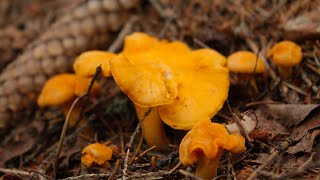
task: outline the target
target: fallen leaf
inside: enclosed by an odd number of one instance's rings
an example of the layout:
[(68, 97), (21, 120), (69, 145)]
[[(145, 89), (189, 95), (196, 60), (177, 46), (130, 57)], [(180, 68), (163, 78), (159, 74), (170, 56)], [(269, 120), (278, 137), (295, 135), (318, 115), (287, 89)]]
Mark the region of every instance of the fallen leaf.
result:
[(308, 118), (300, 124), (294, 128), (291, 134), (291, 138), (295, 141), (297, 141), (303, 138), (308, 132), (309, 131), (320, 127), (320, 112), (314, 112), (316, 113), (309, 114)]
[(283, 27), (286, 33), (284, 34), (290, 39), (297, 40), (306, 38), (308, 39), (313, 38), (320, 37), (320, 19), (319, 15), (320, 11), (319, 9), (317, 9), (310, 12), (305, 13), (290, 20), (285, 23)]
[(320, 106), (319, 104), (312, 104), (308, 105), (302, 104), (267, 104), (269, 105), (264, 105), (259, 107), (259, 109), (264, 111), (262, 111), (264, 115), (270, 117), (267, 119), (271, 119), (275, 120), (283, 125), (287, 127), (291, 127), (300, 123), (311, 113), (315, 111), (319, 110)]
[(0, 160), (0, 167), (4, 167), (4, 166), (6, 162), (27, 152), (34, 147), (37, 143), (37, 138), (39, 137), (39, 133), (43, 130), (45, 124), (40, 121), (33, 121), (31, 124), (27, 125), (21, 125), (21, 127), (19, 127), (13, 130), (14, 137), (5, 144), (3, 144), (0, 148), (0, 155), (1, 153)]
[(287, 152), (290, 154), (295, 154), (299, 152), (311, 152), (314, 142), (315, 138), (319, 135), (320, 135), (320, 130), (318, 129), (311, 132), (310, 132), (306, 135), (295, 145), (288, 148)]
[(7, 174), (3, 176), (0, 178), (0, 180), (22, 180), (25, 179), (17, 175), (13, 174)]

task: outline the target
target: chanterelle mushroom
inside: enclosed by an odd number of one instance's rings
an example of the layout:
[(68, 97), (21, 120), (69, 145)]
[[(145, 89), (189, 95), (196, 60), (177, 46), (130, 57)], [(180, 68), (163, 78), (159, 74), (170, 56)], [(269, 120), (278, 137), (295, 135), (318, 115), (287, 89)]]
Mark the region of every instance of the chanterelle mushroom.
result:
[[(45, 84), (38, 98), (38, 104), (40, 107), (53, 106), (62, 106), (65, 114), (65, 116), (68, 112), (72, 102), (76, 97), (76, 96), (80, 96), (86, 92), (91, 82), (91, 78), (86, 78), (77, 76), (74, 74), (60, 74), (50, 78)], [(77, 119), (77, 117), (80, 111), (80, 106), (76, 106), (72, 112), (71, 117), (69, 121), (69, 126), (73, 126)], [(91, 91), (91, 95), (96, 95), (100, 88), (99, 85), (95, 83)]]
[(236, 154), (245, 152), (246, 149), (245, 144), (245, 139), (241, 135), (235, 134), (230, 135), (224, 126), (220, 124), (216, 123), (206, 122), (203, 121), (196, 124), (186, 135), (182, 140), (180, 146), (179, 151), (180, 157), (180, 161), (185, 165), (197, 163), (196, 175), (202, 178), (206, 179), (210, 179), (214, 178), (217, 174), (217, 169), (222, 155), (224, 150), (231, 152)]
[(92, 51), (87, 51), (83, 53), (79, 56), (76, 59), (73, 65), (74, 70), (75, 72), (78, 76), (89, 77), (95, 74), (96, 69), (100, 64), (103, 71), (102, 70), (102, 75), (106, 77), (111, 75), (110, 68), (110, 64), (109, 60), (115, 57), (116, 55), (112, 53), (101, 51), (94, 50)]
[(100, 165), (104, 165), (107, 161), (111, 159), (112, 155), (112, 149), (109, 147), (105, 145), (98, 143), (94, 143), (85, 147), (82, 151), (81, 163), (87, 166), (88, 167), (92, 166), (94, 164)]
[[(197, 50), (191, 50), (188, 46), (181, 42), (177, 41), (172, 42), (162, 41), (142, 33), (135, 33), (126, 37), (123, 51), (120, 56), (111, 60), (111, 71), (113, 76), (120, 88), (125, 90), (124, 92), (128, 94), (132, 101), (142, 107), (157, 107), (161, 118), (168, 125), (176, 129), (191, 129), (194, 124), (200, 119), (208, 119), (215, 115), (217, 111), (221, 108), (228, 94), (229, 83), (228, 76), (228, 69), (224, 67), (226, 60), (224, 57), (215, 51), (207, 49)], [(167, 96), (161, 96), (154, 100), (146, 101), (145, 98), (162, 89), (166, 90), (170, 95), (170, 100), (163, 104), (157, 103), (157, 100)], [(132, 72), (130, 76), (132, 80), (128, 81), (124, 69), (119, 67), (125, 67), (129, 69), (126, 72)], [(146, 93), (142, 94), (141, 91), (135, 90), (139, 88), (140, 90), (149, 89)], [(165, 86), (160, 83), (152, 83), (152, 81), (157, 82), (164, 82)], [(147, 74), (151, 75), (146, 78)], [(158, 78), (150, 78), (154, 76)], [(134, 89), (129, 87), (136, 87)]]
[(265, 70), (265, 66), (263, 62), (255, 53), (248, 51), (237, 51), (239, 52), (232, 53), (227, 59), (227, 66), (231, 72), (237, 73), (250, 78), (250, 83), (253, 88), (256, 92), (258, 92), (257, 83), (256, 85), (255, 77), (250, 75), (253, 74), (260, 74), (264, 72)]
[[(222, 106), (228, 95), (229, 83), (229, 73), (227, 68), (225, 67), (226, 61), (225, 57), (213, 50), (209, 49), (191, 50), (185, 43), (178, 41), (169, 42), (165, 40), (159, 40), (143, 33), (134, 33), (126, 37), (123, 51), (117, 56), (113, 58), (106, 58), (107, 63), (110, 63), (110, 69), (101, 67), (105, 74), (111, 74), (120, 88), (138, 106), (142, 108), (152, 108), (152, 112), (158, 111), (151, 117), (147, 117), (149, 123), (153, 118), (155, 122), (161, 118), (165, 123), (174, 128), (188, 130), (200, 119), (208, 120), (215, 115)], [(88, 61), (95, 57), (93, 52), (91, 57), (84, 58), (82, 61)], [(160, 140), (163, 136), (164, 132), (157, 134)], [(145, 139), (152, 139), (147, 137), (149, 133), (144, 133)], [(162, 146), (163, 145), (148, 143), (150, 145)], [(148, 128), (147, 124), (141, 127)], [(149, 136), (156, 137), (155, 133)], [(168, 141), (161, 141), (162, 144)], [(163, 130), (163, 127), (158, 128)], [(160, 125), (162, 123), (155, 123)]]
[(291, 41), (283, 41), (278, 43), (271, 48), (268, 53), (268, 57), (272, 59), (273, 62), (278, 68), (280, 75), (285, 78), (289, 78), (291, 75), (292, 71), (292, 67), (300, 63), (302, 59), (302, 51), (300, 46), (295, 43)]

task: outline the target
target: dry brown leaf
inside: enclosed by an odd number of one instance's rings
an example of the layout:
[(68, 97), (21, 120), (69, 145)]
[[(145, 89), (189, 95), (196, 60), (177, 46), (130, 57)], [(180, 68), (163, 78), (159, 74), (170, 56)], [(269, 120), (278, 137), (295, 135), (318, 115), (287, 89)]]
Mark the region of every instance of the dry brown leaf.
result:
[(37, 144), (37, 140), (41, 131), (43, 130), (44, 126), (43, 122), (37, 121), (33, 121), (32, 123), (27, 126), (22, 126), (14, 130), (14, 138), (8, 141), (8, 143), (1, 146), (0, 149), (0, 155), (1, 153), (0, 160), (0, 167), (4, 167), (5, 163), (13, 158), (20, 156), (25, 153), (31, 149)]
[(306, 135), (295, 145), (288, 148), (287, 152), (290, 154), (295, 154), (299, 152), (311, 152), (314, 142), (315, 138), (319, 135), (320, 135), (320, 130), (318, 129), (311, 132), (310, 132)]
[(261, 109), (264, 115), (269, 117), (268, 119), (276, 120), (278, 122), (287, 127), (291, 127), (300, 123), (312, 112), (319, 109), (320, 105), (318, 104), (311, 104), (307, 105), (303, 104), (267, 104), (269, 105), (264, 105), (259, 107), (260, 111)]
[(310, 39), (308, 38), (313, 38), (320, 37), (320, 18), (319, 13), (320, 15), (320, 10), (316, 8), (316, 10), (309, 12), (303, 14), (295, 18), (290, 20), (286, 23), (285, 24), (283, 28), (286, 32), (285, 35), (286, 33), (287, 38), (296, 40), (305, 38)]

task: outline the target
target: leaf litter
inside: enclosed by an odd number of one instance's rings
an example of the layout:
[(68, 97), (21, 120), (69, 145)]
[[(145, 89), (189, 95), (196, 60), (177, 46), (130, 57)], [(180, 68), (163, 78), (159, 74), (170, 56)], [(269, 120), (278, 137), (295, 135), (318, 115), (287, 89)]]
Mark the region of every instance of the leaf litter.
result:
[[(254, 51), (261, 48), (265, 48), (284, 38), (295, 40), (303, 47), (303, 63), (294, 69), (295, 73), (290, 79), (277, 82), (279, 78), (276, 69), (268, 59), (266, 62), (269, 68), (268, 73), (257, 78), (258, 93), (254, 94), (246, 92), (245, 86), (236, 80), (231, 83), (242, 88), (231, 88), (229, 99), (232, 112), (227, 107), (223, 108), (214, 120), (224, 123), (233, 122), (233, 116), (241, 117), (241, 113), (252, 109), (258, 126), (248, 135), (253, 141), (247, 145), (248, 151), (242, 155), (238, 161), (231, 163), (227, 156), (223, 156), (222, 162), (218, 168), (218, 179), (228, 178), (251, 179), (263, 177), (275, 179), (287, 179), (295, 177), (300, 179), (313, 178), (319, 178), (319, 165), (318, 161), (320, 152), (319, 140), (320, 128), (320, 115), (319, 111), (320, 95), (319, 89), (320, 83), (319, 73), (320, 65), (320, 38), (317, 26), (318, 19), (315, 15), (318, 10), (312, 7), (320, 6), (318, 2), (314, 1), (293, 2), (281, 1), (264, 2), (246, 1), (242, 3), (234, 1), (229, 4), (219, 0), (206, 1), (198, 0), (188, 2), (160, 0), (156, 0), (140, 5), (144, 8), (137, 11), (138, 21), (130, 31), (141, 31), (170, 39), (180, 39), (186, 42), (192, 47), (201, 47), (205, 46), (213, 48), (226, 55), (239, 50), (246, 49)], [(62, 113), (55, 109), (35, 110), (34, 116), (7, 131), (1, 131), (0, 162), (0, 175), (2, 179), (43, 178), (52, 178), (57, 171), (56, 178), (86, 178), (115, 179), (123, 177), (123, 165), (126, 157), (137, 157), (128, 165), (125, 178), (171, 179), (196, 178), (193, 174), (196, 166), (182, 166), (179, 162), (177, 151), (179, 143), (185, 133), (165, 127), (173, 143), (167, 153), (148, 148), (144, 142), (139, 143), (140, 132), (132, 141), (131, 150), (128, 154), (126, 145), (129, 141), (138, 123), (132, 105), (112, 82), (106, 82), (104, 86), (109, 95), (96, 98), (84, 109), (84, 115), (89, 121), (67, 132), (59, 160), (58, 170), (54, 170), (53, 163), (63, 122)], [(93, 142), (111, 143), (118, 151), (110, 161), (110, 168), (85, 168), (80, 164), (81, 151), (84, 146)], [(87, 126), (95, 129), (93, 138), (80, 133)], [(13, 51), (17, 54), (11, 54), (5, 58), (13, 60), (19, 52)], [(5, 27), (5, 14), (1, 14), (1, 25)], [(47, 16), (40, 13), (39, 19), (44, 21)], [(33, 19), (26, 17), (23, 21), (28, 24)], [(77, 1), (70, 1), (69, 6)], [(12, 18), (14, 14), (7, 14)], [(27, 35), (19, 34), (18, 37)], [(29, 31), (27, 25), (25, 31)]]

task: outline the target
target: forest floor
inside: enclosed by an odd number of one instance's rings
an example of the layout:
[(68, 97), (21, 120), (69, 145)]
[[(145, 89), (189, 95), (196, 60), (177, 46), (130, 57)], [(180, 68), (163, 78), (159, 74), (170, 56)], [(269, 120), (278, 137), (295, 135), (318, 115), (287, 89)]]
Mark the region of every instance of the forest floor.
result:
[[(194, 49), (208, 47), (216, 50), (227, 57), (231, 53), (241, 50), (248, 50), (259, 54), (265, 62), (267, 70), (264, 74), (256, 75), (257, 92), (253, 92), (247, 79), (243, 80), (236, 74), (230, 73), (230, 87), (228, 100), (212, 121), (228, 124), (242, 118), (244, 114), (251, 114), (257, 122), (257, 126), (249, 135), (246, 143), (247, 151), (239, 157), (233, 157), (226, 152), (221, 159), (216, 179), (320, 179), (320, 25), (320, 2), (311, 0), (292, 1), (288, 0), (257, 1), (251, 0), (243, 1), (201, 0), (186, 1), (178, 0), (151, 0), (142, 2), (134, 13), (138, 19), (125, 30), (127, 34), (138, 31), (144, 32), (160, 38), (183, 41)], [(130, 100), (115, 85), (111, 78), (104, 83), (107, 94), (93, 98), (85, 106), (83, 115), (88, 121), (66, 131), (61, 151), (57, 156), (57, 150), (61, 141), (61, 133), (65, 118), (60, 108), (36, 109), (28, 120), (17, 124), (11, 129), (0, 134), (0, 179), (99, 179), (116, 179), (120, 178), (137, 179), (201, 179), (194, 175), (196, 165), (183, 166), (179, 160), (179, 143), (186, 132), (172, 129), (168, 126), (164, 127), (171, 142), (167, 151), (159, 151), (143, 142), (134, 108)], [(24, 51), (27, 44), (36, 40), (39, 35), (50, 27), (52, 23), (81, 0), (64, 1), (60, 0), (1, 0), (0, 5), (0, 37), (3, 37), (0, 43), (0, 71), (13, 61)], [(290, 40), (295, 42), (302, 48), (303, 56), (301, 63), (293, 68), (291, 76), (285, 79), (280, 76), (278, 70), (267, 56), (267, 52), (273, 45), (283, 40)], [(81, 164), (81, 151), (88, 143), (99, 142), (112, 147), (114, 151), (108, 167), (86, 167)], [(89, 128), (93, 132), (88, 135), (82, 131)], [(117, 39), (122, 35), (118, 32), (113, 34)], [(106, 46), (115, 46), (114, 41)], [(119, 51), (122, 44), (116, 44)]]

